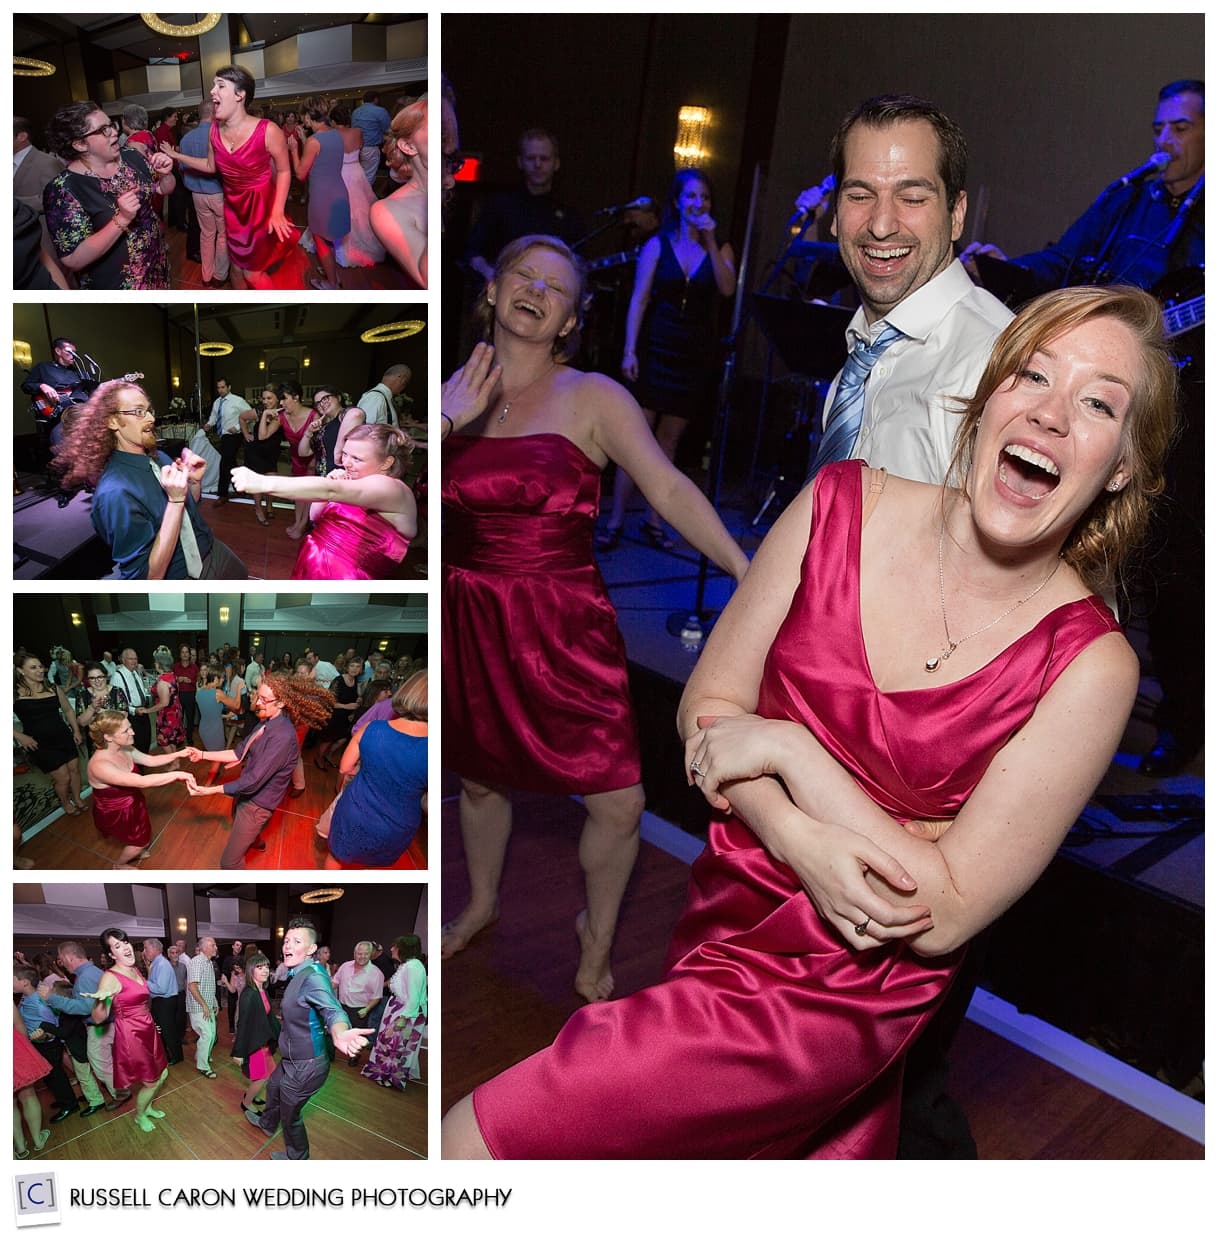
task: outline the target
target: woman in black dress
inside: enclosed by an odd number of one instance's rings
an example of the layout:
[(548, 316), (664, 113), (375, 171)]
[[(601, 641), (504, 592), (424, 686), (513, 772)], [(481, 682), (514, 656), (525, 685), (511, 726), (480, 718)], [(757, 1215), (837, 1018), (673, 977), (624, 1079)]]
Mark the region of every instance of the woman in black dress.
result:
[[(736, 276), (731, 245), (716, 242), (716, 224), (710, 214), (712, 191), (704, 172), (687, 167), (676, 174), (660, 231), (643, 245), (627, 317), (622, 372), (652, 426), (664, 455), (672, 461), (688, 421), (708, 404), (713, 386), (717, 301), (733, 294)], [(597, 548), (612, 549), (619, 539), (635, 481), (620, 467), (615, 480), (613, 506), (605, 533), (596, 538)], [(673, 548), (657, 512), (649, 506), (640, 530), (654, 547)]]
[[(244, 450), (245, 467), (259, 474), (272, 474), (277, 471), (279, 453), (283, 438), (280, 415), (281, 410), (279, 397), (276, 387), (267, 384), (261, 394), (261, 409), (257, 412), (253, 428), (253, 439), (246, 444)], [(256, 518), (261, 525), (266, 526), (274, 515), (271, 495), (254, 493), (253, 500)]]
[(321, 735), (319, 748), (313, 763), (321, 769), (329, 768), (336, 770), (338, 765), (331, 756), (350, 740), (353, 719), (359, 706), (359, 693), (357, 679), (362, 667), (362, 663), (357, 656), (353, 661), (336, 664), (341, 670), (331, 683), (330, 688), (336, 699), (330, 718)]
[(38, 657), (19, 654), (15, 660), (14, 710), (23, 731), (14, 733), (15, 741), (30, 755), (39, 769), (49, 774), (65, 815), (81, 814), (87, 808), (81, 800), (81, 783), (78, 747), (83, 740), (73, 708), (62, 688), (48, 685), (46, 669)]

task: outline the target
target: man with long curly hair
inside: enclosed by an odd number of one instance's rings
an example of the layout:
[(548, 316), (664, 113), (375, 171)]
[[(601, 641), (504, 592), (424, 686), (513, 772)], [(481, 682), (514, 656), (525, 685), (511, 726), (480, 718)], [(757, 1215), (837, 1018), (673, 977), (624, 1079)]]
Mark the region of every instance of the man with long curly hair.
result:
[(257, 837), (288, 790), (300, 754), (294, 726), (301, 724), (311, 728), (322, 728), (330, 716), (335, 698), (328, 690), (307, 679), (266, 674), (254, 695), (253, 706), (260, 723), (233, 749), (206, 751), (190, 746), (186, 751), (192, 762), (211, 761), (227, 765), (244, 764), (238, 777), (225, 783), (192, 789), (192, 796), (223, 793), (234, 799), (233, 828), (220, 861), (221, 869), (242, 869), (247, 850), (265, 851), (265, 843)]
[(241, 560), (214, 537), (198, 509), (205, 461), (186, 448), (177, 461), (157, 450), (154, 412), (144, 388), (132, 382), (116, 378), (99, 386), (87, 403), (65, 418), (64, 435), (54, 463), (65, 489), (84, 484), (94, 486), (90, 521), (109, 546), (119, 576), (130, 579), (247, 578), (248, 574)]

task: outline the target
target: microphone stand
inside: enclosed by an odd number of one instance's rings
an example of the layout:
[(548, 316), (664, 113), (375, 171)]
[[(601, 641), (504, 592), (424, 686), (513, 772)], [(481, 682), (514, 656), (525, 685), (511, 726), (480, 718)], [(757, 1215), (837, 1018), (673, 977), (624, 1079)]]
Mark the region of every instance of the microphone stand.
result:
[[(718, 390), (709, 469), (710, 483), (707, 498), (713, 508), (717, 509), (721, 492), (727, 433), (730, 416), (730, 398), (743, 313), (744, 293), (751, 256), (754, 225), (759, 191), (760, 167), (758, 163), (754, 169), (744, 244), (738, 269), (731, 328), (726, 340), (727, 350)], [(709, 573), (709, 560), (705, 553), (700, 553), (698, 577), (693, 608), (671, 612), (667, 620), (667, 630), (691, 650), (700, 650), (705, 636), (718, 614), (705, 607), (705, 596)]]

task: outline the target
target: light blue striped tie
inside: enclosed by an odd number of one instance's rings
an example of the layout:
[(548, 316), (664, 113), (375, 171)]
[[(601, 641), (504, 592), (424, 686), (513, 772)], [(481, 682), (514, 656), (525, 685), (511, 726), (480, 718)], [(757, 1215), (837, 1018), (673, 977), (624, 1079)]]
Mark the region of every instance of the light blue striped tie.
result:
[(853, 450), (861, 425), (864, 406), (865, 383), (876, 362), (892, 343), (905, 336), (897, 327), (887, 325), (871, 344), (865, 344), (861, 336), (847, 358), (832, 402), (824, 419), (824, 432), (808, 476), (809, 480), (823, 467), (829, 463), (848, 458)]

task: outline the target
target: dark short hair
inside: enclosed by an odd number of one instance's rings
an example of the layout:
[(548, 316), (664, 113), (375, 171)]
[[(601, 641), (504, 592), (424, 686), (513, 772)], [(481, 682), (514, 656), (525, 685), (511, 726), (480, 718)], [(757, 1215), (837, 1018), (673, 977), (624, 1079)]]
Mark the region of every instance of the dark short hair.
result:
[(110, 946), (112, 940), (117, 939), (118, 941), (129, 942), (129, 938), (126, 932), (118, 927), (108, 927), (99, 934), (99, 944), (103, 955), (111, 955)]
[(226, 80), (232, 83), (235, 88), (244, 94), (243, 102), (248, 112), (255, 95), (255, 79), (244, 69), (235, 65), (229, 65), (223, 67), (215, 72), (214, 77)]
[(307, 931), (311, 934), (313, 943), (318, 942), (318, 930), (312, 919), (303, 915), (299, 915), (289, 919), (285, 928), (285, 934), (288, 930), (297, 929), (302, 929)]
[(946, 189), (946, 204), (949, 210), (953, 208), (965, 186), (967, 174), (967, 144), (962, 131), (957, 124), (933, 103), (912, 95), (880, 95), (865, 100), (844, 119), (833, 138), (830, 154), (833, 171), (839, 188), (845, 176), (845, 145), (850, 132), (858, 123), (873, 128), (886, 128), (896, 123), (919, 120), (928, 122), (937, 134), (940, 150), (938, 170)]
[(1200, 96), (1204, 107), (1205, 88), (1204, 81), (1196, 79), (1181, 79), (1169, 83), (1160, 89), (1158, 96), (1160, 102), (1173, 98), (1186, 93), (1194, 93)]
[(34, 130), (32, 123), (28, 118), (21, 116), (14, 116), (14, 138), (24, 132), (30, 136), (32, 141)]
[(84, 138), (88, 131), (88, 117), (101, 109), (92, 99), (67, 105), (59, 109), (52, 118), (46, 129), (47, 148), (64, 161), (72, 161), (80, 155), (73, 143)]
[(523, 154), (526, 142), (538, 140), (544, 140), (550, 143), (554, 157), (559, 157), (559, 145), (555, 136), (547, 129), (540, 127), (532, 127), (525, 130), (519, 135), (517, 146), (519, 156)]
[(65, 345), (74, 346), (74, 342), (72, 339), (65, 337), (60, 337), (53, 340), (52, 345), (52, 350), (55, 350)]
[(285, 394), (290, 394), (295, 398), (299, 400), (303, 397), (303, 388), (300, 383), (294, 380), (287, 380), (280, 383), (277, 387), (277, 391), (278, 397), (282, 400)]
[(379, 93), (375, 91), (369, 90), (363, 94), (363, 101), (369, 103), (378, 104), (380, 97)]

